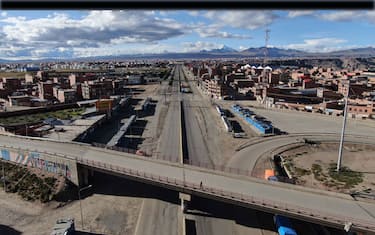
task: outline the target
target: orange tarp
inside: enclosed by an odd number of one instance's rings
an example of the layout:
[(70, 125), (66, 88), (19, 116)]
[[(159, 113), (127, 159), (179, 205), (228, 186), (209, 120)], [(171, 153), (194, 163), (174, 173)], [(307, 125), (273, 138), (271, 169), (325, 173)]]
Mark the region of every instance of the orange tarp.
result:
[(274, 174), (274, 170), (272, 169), (266, 169), (265, 171), (265, 175), (264, 176), (267, 181), (268, 177), (276, 175)]

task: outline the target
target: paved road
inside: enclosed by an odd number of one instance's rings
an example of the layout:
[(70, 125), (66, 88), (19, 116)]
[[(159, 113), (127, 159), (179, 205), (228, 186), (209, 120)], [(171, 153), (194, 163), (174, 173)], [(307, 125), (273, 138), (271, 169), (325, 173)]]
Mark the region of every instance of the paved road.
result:
[(180, 132), (180, 105), (179, 98), (180, 100), (179, 89), (179, 85), (177, 81), (178, 79), (178, 71), (175, 70), (174, 75), (174, 81), (172, 85), (172, 89), (171, 94), (169, 94), (167, 98), (168, 103), (168, 109), (167, 114), (165, 120), (163, 124), (162, 131), (157, 149), (157, 154), (158, 158), (164, 159), (168, 159), (175, 162), (179, 161), (181, 153)]
[[(286, 135), (263, 138), (261, 137), (250, 140), (248, 144), (246, 144), (240, 147), (243, 148), (239, 151), (228, 161), (227, 166), (239, 168), (245, 170), (251, 170), (254, 168), (257, 161), (262, 155), (266, 154), (271, 151), (276, 150), (284, 146), (296, 143), (302, 143), (304, 137), (310, 140), (323, 141), (339, 141), (340, 139), (339, 134), (327, 134), (307, 133), (305, 134), (298, 134)], [(371, 143), (375, 143), (375, 137), (368, 137), (353, 135), (346, 135), (345, 140), (347, 142)]]
[[(219, 139), (214, 137), (219, 134), (217, 124), (213, 118), (213, 114), (217, 116), (216, 112), (208, 99), (204, 98), (198, 90), (193, 82), (189, 81), (189, 84), (193, 93), (183, 94), (186, 127), (189, 158), (191, 164), (204, 163), (209, 167), (223, 164), (223, 158), (219, 150), (220, 146), (218, 140)], [(241, 219), (252, 221), (249, 226), (243, 225), (235, 220), (235, 216), (225, 218), (221, 218), (215, 213), (211, 216), (192, 214), (187, 215), (189, 218), (195, 221), (197, 235), (205, 234), (220, 235), (234, 234), (241, 235), (253, 234), (266, 235), (276, 235), (275, 232), (265, 229), (261, 229), (257, 213), (254, 211), (249, 211), (248, 215), (242, 215)], [(226, 208), (228, 209), (227, 213), (231, 214), (234, 208)], [(181, 70), (181, 79), (185, 79)]]
[[(179, 220), (178, 214), (180, 210), (178, 205), (160, 200), (145, 198), (142, 203), (141, 209), (136, 227), (135, 235), (176, 235), (180, 233)], [(159, 102), (166, 102), (168, 106), (168, 110), (164, 121), (156, 152), (157, 152), (157, 158), (168, 159), (178, 163), (181, 152), (180, 133), (180, 104), (178, 101), (179, 97), (179, 87), (178, 82), (174, 81), (172, 85), (171, 94), (162, 98)], [(167, 93), (169, 85), (165, 82), (161, 88), (161, 94)], [(174, 80), (178, 80), (178, 75), (175, 70), (173, 74)]]
[[(197, 230), (197, 234), (218, 234), (223, 235), (230, 234), (245, 235), (249, 234), (270, 235), (276, 235), (277, 233), (269, 229), (262, 229), (261, 222), (265, 218), (259, 218), (263, 213), (257, 213), (254, 211), (249, 211), (246, 216), (246, 220), (251, 221), (251, 225), (249, 226), (242, 225), (235, 220), (214, 218), (209, 218), (197, 215), (191, 216), (196, 222)], [(210, 136), (203, 136), (201, 128), (196, 128), (192, 130), (189, 127), (188, 134), (188, 140), (192, 139), (191, 146), (193, 154), (189, 154), (193, 160), (207, 163), (210, 165), (214, 164), (219, 165), (223, 164), (223, 158), (218, 150), (220, 150), (219, 143), (215, 142), (217, 138)], [(202, 94), (193, 82), (189, 82), (191, 88), (195, 95), (195, 105), (192, 96), (190, 96), (190, 100), (186, 99), (185, 106), (191, 105), (185, 108), (192, 112), (201, 106), (205, 109), (202, 112), (205, 116), (207, 123), (205, 128), (217, 129), (217, 125), (210, 116), (212, 114), (210, 109), (213, 109), (208, 98), (206, 97), (202, 97)], [(192, 74), (190, 77), (188, 71), (184, 70), (188, 77), (189, 76), (189, 80), (192, 80)], [(242, 166), (238, 167), (236, 163), (234, 163), (235, 168), (239, 168), (242, 169)], [(194, 117), (190, 117), (189, 123), (191, 123)], [(209, 147), (213, 153), (210, 154), (208, 149)], [(199, 149), (204, 149), (205, 151), (197, 150)], [(192, 115), (191, 113), (187, 118)], [(194, 122), (195, 125), (198, 122)]]
[[(108, 150), (95, 148), (87, 145), (68, 143), (60, 143), (56, 141), (35, 140), (25, 138), (0, 135), (0, 144), (23, 149), (27, 148), (31, 149), (35, 149), (41, 152), (45, 151), (68, 155), (68, 156), (80, 158), (144, 172), (158, 176), (171, 178), (188, 183), (193, 183), (197, 185), (202, 181), (204, 186), (208, 186), (220, 190), (237, 193), (250, 197), (250, 196), (267, 201), (277, 202), (292, 209), (290, 206), (304, 208), (306, 210), (317, 211), (311, 213), (316, 217), (326, 214), (330, 214), (340, 217), (349, 214), (357, 220), (367, 221), (375, 226), (375, 204), (355, 201), (339, 194), (331, 194), (322, 190), (305, 189), (301, 187), (293, 185), (287, 185), (275, 182), (270, 182), (258, 180), (253, 178), (241, 177), (218, 173), (213, 172), (205, 169), (187, 166), (183, 168), (181, 165), (158, 161), (150, 159), (137, 157), (134, 155)], [(203, 192), (199, 188), (192, 191), (194, 192)], [(211, 193), (203, 191), (207, 195)]]

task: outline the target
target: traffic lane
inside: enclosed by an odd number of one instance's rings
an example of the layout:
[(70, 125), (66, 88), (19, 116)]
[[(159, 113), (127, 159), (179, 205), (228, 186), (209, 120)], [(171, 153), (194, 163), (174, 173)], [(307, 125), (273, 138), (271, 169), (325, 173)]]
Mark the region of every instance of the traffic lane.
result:
[(170, 102), (166, 119), (165, 119), (161, 137), (160, 138), (160, 143), (157, 152), (161, 159), (169, 160), (179, 162), (180, 154), (181, 150), (180, 135), (180, 106), (179, 102)]
[[(302, 143), (305, 141), (302, 139), (306, 138), (313, 141), (339, 141), (340, 135), (326, 135), (316, 133), (318, 134), (306, 134), (306, 136), (279, 136), (260, 139), (253, 144), (240, 150), (231, 157), (227, 164), (228, 167), (239, 168), (239, 169), (252, 171), (258, 159), (265, 156), (269, 157), (271, 156), (263, 155), (284, 146), (296, 143)], [(345, 141), (352, 142), (375, 143), (375, 139), (373, 138), (366, 139), (355, 136), (345, 136)]]
[(185, 98), (183, 103), (184, 107), (185, 122), (188, 151), (189, 159), (193, 164), (197, 164), (199, 162), (204, 162), (211, 163), (211, 160), (209, 156), (209, 152), (207, 146), (205, 145), (205, 141), (201, 131), (200, 127), (196, 118), (195, 110), (189, 100)]
[(246, 195), (250, 195), (261, 200), (277, 202), (282, 206), (292, 205), (294, 207), (304, 208), (313, 211), (318, 211), (323, 215), (324, 213), (338, 215), (342, 216), (347, 214), (349, 210), (354, 217), (363, 220), (375, 222), (375, 218), (373, 216), (375, 213), (375, 204), (361, 202), (319, 194), (319, 190), (314, 190), (314, 193), (310, 190), (304, 192), (302, 187), (292, 186), (286, 187), (284, 183), (272, 182), (257, 183), (240, 179), (236, 179), (219, 175), (209, 174), (199, 171), (185, 170), (185, 178), (187, 182), (202, 182), (203, 187), (211, 187), (217, 189), (221, 189)]
[(292, 138), (286, 138), (276, 139), (272, 141), (266, 141), (258, 143), (243, 149), (232, 156), (227, 163), (227, 167), (237, 168), (243, 170), (247, 170), (252, 171), (258, 159), (265, 153), (271, 150), (285, 145), (299, 142), (299, 139), (291, 137)]

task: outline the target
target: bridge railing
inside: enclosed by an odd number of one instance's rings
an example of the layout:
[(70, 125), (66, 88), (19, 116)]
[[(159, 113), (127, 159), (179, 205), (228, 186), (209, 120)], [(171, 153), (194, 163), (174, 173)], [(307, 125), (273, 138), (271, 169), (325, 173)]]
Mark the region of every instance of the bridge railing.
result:
[(175, 178), (166, 177), (128, 168), (121, 167), (106, 163), (90, 160), (79, 158), (77, 158), (77, 162), (90, 166), (107, 170), (123, 174), (127, 174), (132, 176), (150, 180), (157, 182), (191, 190), (198, 192), (209, 194), (236, 201), (260, 206), (275, 210), (280, 210), (289, 213), (302, 215), (330, 222), (335, 222), (340, 224), (344, 224), (350, 221), (356, 227), (368, 230), (375, 231), (375, 221), (365, 221), (350, 217), (311, 209), (312, 208), (303, 207), (278, 201), (271, 200), (229, 191), (208, 186), (180, 180)]
[[(189, 159), (185, 159), (183, 163), (187, 164), (200, 167), (217, 171), (227, 172), (228, 173), (247, 176), (252, 176), (251, 172), (249, 170), (245, 170), (243, 169), (230, 167), (223, 165), (214, 164), (207, 162), (202, 162), (194, 160)], [(98, 143), (92, 143), (92, 146), (96, 147), (109, 149), (122, 152), (134, 154), (136, 153), (136, 150), (122, 147), (114, 146), (110, 147), (105, 145), (106, 144)], [(173, 162), (180, 162), (179, 158), (170, 156), (169, 157), (165, 156), (157, 156), (157, 159)], [(147, 156), (141, 156), (137, 155), (137, 156), (142, 157), (149, 157)]]
[(137, 150), (128, 148), (121, 147), (115, 146), (107, 146), (106, 144), (94, 142), (93, 141), (92, 146), (100, 148), (104, 148), (117, 151), (128, 153), (135, 154)]

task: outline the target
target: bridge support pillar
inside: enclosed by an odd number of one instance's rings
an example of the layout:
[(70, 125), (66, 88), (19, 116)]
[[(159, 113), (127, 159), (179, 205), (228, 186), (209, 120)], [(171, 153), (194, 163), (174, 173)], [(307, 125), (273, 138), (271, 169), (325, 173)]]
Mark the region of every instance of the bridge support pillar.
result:
[(182, 223), (182, 232), (181, 230), (182, 235), (186, 235), (186, 218), (184, 213), (185, 213), (187, 209), (187, 205), (191, 200), (191, 195), (179, 192), (179, 197), (181, 201), (181, 211), (182, 217), (181, 215)]
[(181, 209), (183, 213), (185, 213), (187, 209), (187, 205), (190, 200), (191, 202), (191, 195), (183, 193), (179, 193), (179, 197), (181, 201)]
[(85, 186), (89, 184), (89, 177), (90, 173), (92, 174), (91, 170), (87, 169), (88, 168), (81, 167), (79, 170), (79, 185), (81, 186)]

